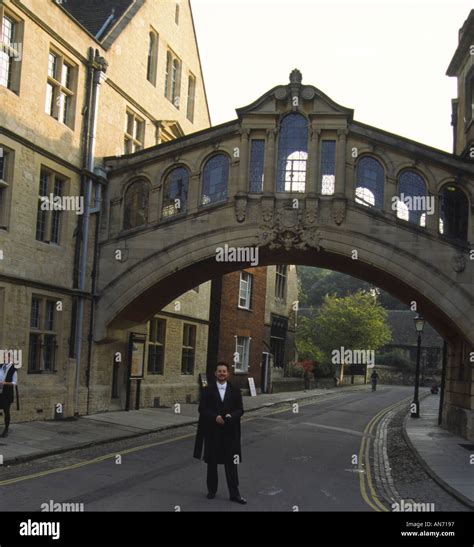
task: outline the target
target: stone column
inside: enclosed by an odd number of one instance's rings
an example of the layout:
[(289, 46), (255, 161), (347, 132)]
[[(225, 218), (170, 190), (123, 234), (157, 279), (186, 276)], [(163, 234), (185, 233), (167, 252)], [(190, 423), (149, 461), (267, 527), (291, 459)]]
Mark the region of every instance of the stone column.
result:
[(397, 188), (396, 179), (392, 178), (385, 174), (385, 181), (383, 199), (383, 208), (384, 212), (396, 216), (397, 214), (397, 210), (393, 208), (393, 197), (397, 196)]
[(427, 196), (431, 199), (434, 198), (434, 210), (432, 215), (426, 215), (426, 229), (431, 232), (438, 234), (439, 232), (439, 226), (440, 206), (440, 202), (439, 195), (434, 194)]
[(192, 173), (190, 176), (188, 191), (187, 212), (188, 214), (197, 211), (200, 205), (200, 177), (201, 173), (200, 172), (196, 173)]
[(249, 142), (250, 130), (242, 128), (241, 133), (240, 153), (239, 155), (240, 159), (238, 181), (236, 195), (246, 193), (249, 191), (248, 177), (249, 171), (248, 157), (249, 159)]
[(266, 147), (264, 165), (264, 181), (263, 190), (264, 194), (274, 194), (276, 190), (275, 166), (276, 162), (276, 155), (275, 151), (276, 147), (275, 143), (277, 130), (276, 128), (271, 128), (266, 131), (267, 138), (266, 141)]
[(310, 130), (310, 138), (308, 158), (308, 164), (305, 190), (306, 194), (313, 194), (320, 193), (319, 184), (319, 176), (318, 178), (319, 171), (318, 166), (320, 165), (319, 152), (319, 141), (321, 130), (313, 127)]
[(338, 129), (337, 132), (338, 141), (337, 139), (336, 158), (335, 192), (336, 196), (345, 196), (345, 175), (346, 153), (346, 146), (348, 130), (345, 128), (343, 129)]

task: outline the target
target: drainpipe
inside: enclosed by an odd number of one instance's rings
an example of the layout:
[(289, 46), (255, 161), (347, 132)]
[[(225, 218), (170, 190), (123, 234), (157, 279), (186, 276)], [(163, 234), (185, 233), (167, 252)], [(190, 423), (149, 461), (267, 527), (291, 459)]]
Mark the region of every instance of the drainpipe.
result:
[[(86, 151), (84, 168), (89, 172), (94, 172), (94, 154), (99, 93), (99, 87), (101, 83), (102, 73), (106, 73), (107, 63), (104, 58), (99, 56), (98, 49), (94, 54), (92, 48), (89, 48), (89, 71), (91, 76), (90, 80), (92, 86), (90, 100), (88, 107), (88, 131), (85, 144)], [(79, 291), (85, 292), (88, 257), (89, 229), (90, 219), (90, 202), (93, 180), (87, 173), (84, 188), (84, 210), (81, 234), (81, 252), (79, 261), (78, 286)], [(76, 369), (75, 388), (74, 409), (75, 415), (79, 415), (79, 401), (80, 379), (81, 360), (83, 333), (83, 323), (85, 298), (79, 294), (76, 317), (76, 334), (75, 338), (76, 348)]]

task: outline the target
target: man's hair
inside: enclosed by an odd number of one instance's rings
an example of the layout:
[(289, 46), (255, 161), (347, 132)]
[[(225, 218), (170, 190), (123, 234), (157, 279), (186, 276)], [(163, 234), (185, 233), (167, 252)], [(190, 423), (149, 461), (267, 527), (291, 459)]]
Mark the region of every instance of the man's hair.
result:
[(224, 366), (226, 367), (228, 372), (230, 372), (230, 367), (228, 363), (226, 362), (218, 362), (216, 365), (215, 369), (216, 371), (219, 366)]

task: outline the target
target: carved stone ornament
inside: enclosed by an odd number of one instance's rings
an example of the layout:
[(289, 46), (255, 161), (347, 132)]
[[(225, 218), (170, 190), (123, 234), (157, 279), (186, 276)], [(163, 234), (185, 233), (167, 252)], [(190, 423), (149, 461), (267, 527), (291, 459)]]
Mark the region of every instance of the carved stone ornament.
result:
[(466, 258), (462, 255), (456, 255), (452, 257), (451, 261), (451, 265), (454, 271), (458, 273), (462, 272), (465, 270), (467, 262), (466, 263)]
[(345, 218), (346, 212), (346, 201), (344, 200), (333, 200), (332, 205), (332, 213), (334, 220), (337, 225), (341, 225)]
[(293, 69), (289, 76), (290, 82), (292, 84), (301, 84), (302, 82), (302, 74), (297, 68)]
[(277, 88), (274, 93), (276, 99), (278, 100), (282, 100), (286, 99), (288, 92), (286, 87), (281, 86)]
[(302, 98), (306, 100), (310, 100), (314, 98), (315, 94), (315, 90), (311, 87), (304, 87), (301, 94)]
[(235, 210), (236, 218), (239, 223), (244, 221), (246, 219), (247, 201), (246, 197), (237, 197), (235, 201)]
[(260, 233), (257, 239), (256, 246), (269, 246), (270, 249), (284, 249), (288, 251), (292, 249), (304, 250), (308, 248), (313, 248), (320, 251), (320, 235), (315, 225), (314, 211), (304, 211), (288, 206), (278, 208), (274, 214), (264, 210), (270, 207), (262, 208), (262, 217), (263, 223), (260, 227)]

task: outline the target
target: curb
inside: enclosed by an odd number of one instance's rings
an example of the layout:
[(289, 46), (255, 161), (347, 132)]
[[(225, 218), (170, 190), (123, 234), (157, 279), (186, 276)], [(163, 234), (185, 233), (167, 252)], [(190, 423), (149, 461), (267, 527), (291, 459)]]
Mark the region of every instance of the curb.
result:
[[(145, 436), (151, 434), (197, 424), (199, 419), (192, 419), (189, 421), (172, 425), (159, 427), (155, 429), (123, 435), (118, 437), (89, 441), (76, 445), (40, 453), (17, 456), (3, 460), (3, 467), (16, 465), (51, 456), (53, 456), (76, 450), (98, 446), (113, 442), (132, 439)], [(310, 399), (317, 396), (314, 394), (296, 398), (295, 397), (273, 402), (266, 403), (254, 408), (245, 411), (246, 414), (281, 404), (286, 404), (294, 401)], [(321, 398), (331, 394), (336, 390), (331, 390), (326, 394), (320, 394)]]
[[(420, 464), (429, 476), (441, 487), (447, 492), (459, 501), (471, 509), (474, 509), (474, 502), (473, 502), (447, 483), (433, 471), (419, 453), (407, 434), (406, 427), (407, 420), (411, 417), (409, 413), (404, 418), (402, 429), (402, 435), (405, 441), (410, 448)], [(427, 397), (431, 394), (427, 394), (423, 398)]]

